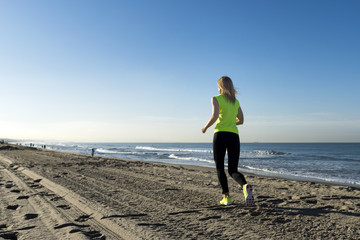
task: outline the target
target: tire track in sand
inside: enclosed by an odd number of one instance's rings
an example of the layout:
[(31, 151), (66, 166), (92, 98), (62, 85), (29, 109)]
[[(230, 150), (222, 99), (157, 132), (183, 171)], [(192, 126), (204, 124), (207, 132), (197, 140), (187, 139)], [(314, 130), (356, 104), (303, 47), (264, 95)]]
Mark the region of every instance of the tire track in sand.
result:
[[(149, 232), (145, 232), (143, 227), (132, 224), (127, 221), (115, 222), (110, 218), (105, 218), (111, 214), (97, 204), (89, 201), (68, 189), (47, 179), (28, 169), (18, 166), (14, 166), (10, 160), (0, 156), (0, 160), (6, 168), (0, 170), (15, 182), (18, 187), (26, 190), (30, 196), (26, 200), (30, 202), (34, 210), (40, 217), (46, 227), (52, 233), (53, 238), (62, 239), (92, 239), (143, 239), (147, 238), (158, 239), (158, 237)], [(61, 208), (57, 203), (53, 203), (40, 194), (39, 189), (44, 193), (47, 189), (54, 193), (49, 195), (53, 199), (62, 200), (62, 205), (68, 206), (68, 208)], [(75, 222), (75, 218), (81, 221), (86, 221), (86, 224)], [(65, 213), (73, 208), (74, 213)], [(35, 189), (31, 182), (34, 183), (36, 182)], [(84, 232), (83, 227), (89, 230)], [(69, 232), (69, 227), (74, 227)], [(31, 181), (24, 178), (28, 177)]]

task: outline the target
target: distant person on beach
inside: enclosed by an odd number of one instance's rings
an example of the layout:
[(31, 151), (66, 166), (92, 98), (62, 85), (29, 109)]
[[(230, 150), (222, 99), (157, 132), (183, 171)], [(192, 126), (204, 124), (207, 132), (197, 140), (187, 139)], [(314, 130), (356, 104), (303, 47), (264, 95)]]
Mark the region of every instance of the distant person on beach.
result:
[(244, 121), (243, 113), (238, 100), (236, 98), (237, 93), (230, 78), (226, 76), (222, 76), (217, 82), (218, 88), (220, 95), (212, 97), (212, 115), (206, 125), (202, 128), (202, 132), (205, 133), (209, 127), (213, 125), (216, 121), (215, 131), (213, 139), (213, 155), (216, 166), (218, 178), (222, 189), (223, 198), (219, 204), (228, 205), (232, 204), (228, 186), (227, 177), (224, 168), (224, 161), (226, 150), (228, 154), (228, 170), (229, 174), (242, 188), (245, 198), (246, 206), (252, 206), (254, 202), (254, 198), (252, 192), (253, 186), (247, 183), (244, 176), (238, 171), (238, 165), (240, 153), (240, 141), (238, 133), (237, 125), (242, 125)]
[(97, 149), (93, 148), (92, 149), (91, 156), (93, 157), (95, 153), (95, 150)]

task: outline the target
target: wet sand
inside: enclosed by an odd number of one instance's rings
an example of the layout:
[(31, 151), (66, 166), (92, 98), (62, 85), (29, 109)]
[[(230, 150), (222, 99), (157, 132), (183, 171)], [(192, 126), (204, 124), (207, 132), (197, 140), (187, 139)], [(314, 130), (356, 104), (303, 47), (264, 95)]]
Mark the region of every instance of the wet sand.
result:
[(254, 185), (255, 207), (246, 207), (241, 189), (229, 177), (229, 185), (234, 205), (220, 207), (221, 193), (215, 169), (211, 168), (106, 158), (88, 155), (68, 153), (4, 144), (0, 144), (0, 238), (9, 239), (360, 239), (360, 190), (352, 187), (282, 179), (245, 174), (248, 182)]

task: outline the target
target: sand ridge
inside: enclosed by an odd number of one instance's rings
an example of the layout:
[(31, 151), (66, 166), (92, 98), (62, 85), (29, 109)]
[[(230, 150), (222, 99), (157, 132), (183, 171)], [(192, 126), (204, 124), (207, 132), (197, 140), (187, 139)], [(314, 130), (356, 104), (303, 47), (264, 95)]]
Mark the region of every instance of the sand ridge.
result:
[[(241, 190), (236, 185), (233, 180), (229, 179), (229, 185), (235, 205), (227, 206), (218, 205), (221, 196), (215, 169), (209, 168), (96, 157), (86, 155), (60, 152), (16, 146), (0, 150), (0, 155), (10, 160), (12, 164), (2, 162), (2, 168), (18, 176), (30, 171), (35, 174), (31, 180), (46, 179), (64, 188), (86, 202), (85, 206), (90, 206), (91, 212), (82, 211), (80, 206), (79, 212), (63, 223), (68, 225), (55, 224), (49, 227), (67, 230), (63, 233), (72, 240), (75, 232), (93, 239), (104, 237), (108, 239), (116, 239), (111, 230), (98, 223), (105, 219), (118, 227), (119, 238), (160, 239), (285, 239), (293, 238), (322, 239), (357, 239), (360, 234), (359, 224), (360, 214), (360, 191), (356, 188), (265, 177), (246, 174), (247, 181), (254, 185), (256, 203), (255, 207), (245, 207)], [(56, 195), (52, 197), (61, 201), (55, 206), (61, 215), (65, 215), (72, 209), (79, 208), (76, 203), (66, 200), (64, 193), (60, 196), (41, 184), (41, 180), (34, 186), (39, 185)], [(0, 189), (9, 198), (9, 189), (5, 186), (7, 181), (3, 170), (1, 172)], [(12, 219), (1, 219), (0, 225), (7, 225), (0, 232), (16, 230), (6, 223)], [(38, 214), (38, 218), (42, 218), (43, 213), (34, 210), (33, 214)], [(94, 212), (103, 214), (94, 220)], [(75, 224), (90, 225), (83, 229)], [(86, 235), (86, 231), (98, 234), (92, 236)], [(24, 231), (17, 231), (20, 236)]]

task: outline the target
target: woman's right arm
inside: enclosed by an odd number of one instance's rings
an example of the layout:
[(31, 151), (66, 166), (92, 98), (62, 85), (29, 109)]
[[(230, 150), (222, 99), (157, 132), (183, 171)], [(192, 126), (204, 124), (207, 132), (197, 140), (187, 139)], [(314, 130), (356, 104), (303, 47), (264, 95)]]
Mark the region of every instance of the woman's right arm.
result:
[(215, 123), (219, 116), (219, 105), (217, 100), (216, 97), (213, 97), (212, 100), (212, 115), (209, 120), (207, 124), (202, 128), (202, 132), (205, 133), (207, 129)]
[(242, 125), (244, 122), (244, 117), (241, 107), (239, 106), (238, 112), (237, 116), (236, 125)]

